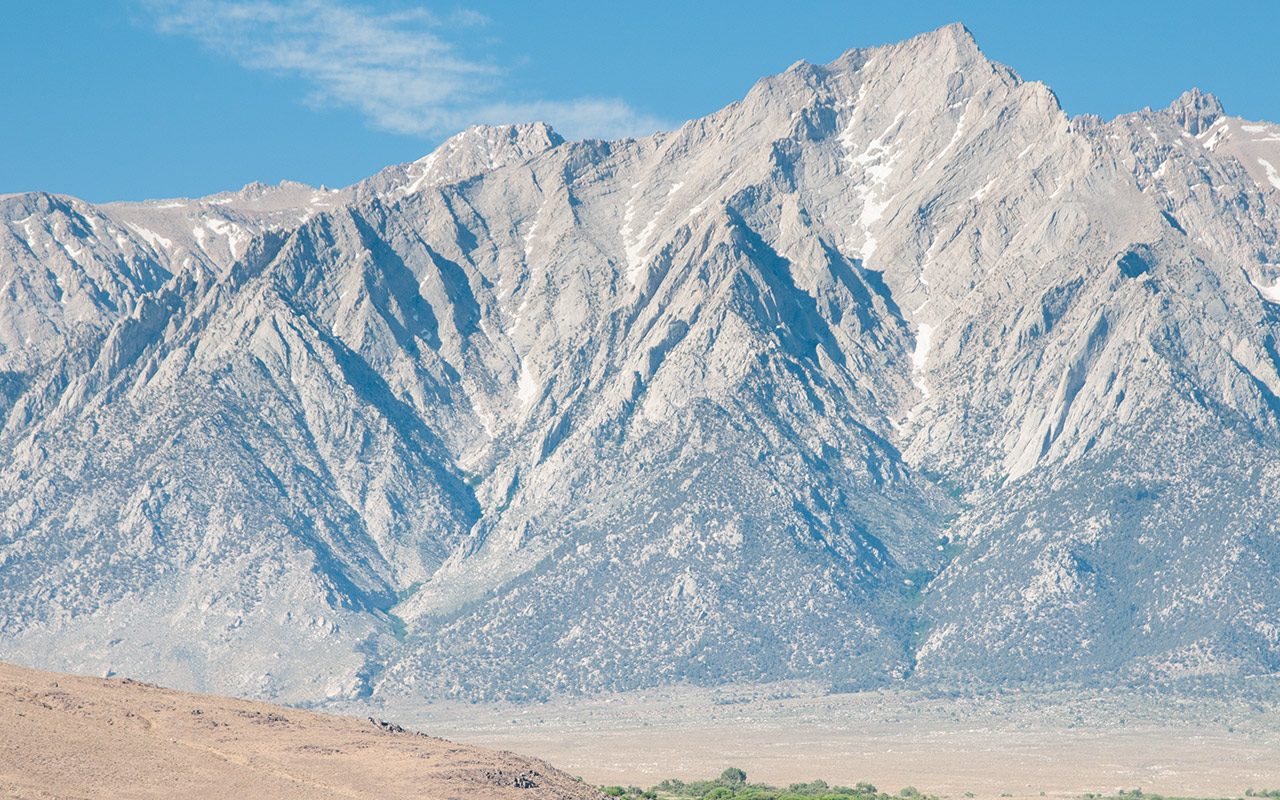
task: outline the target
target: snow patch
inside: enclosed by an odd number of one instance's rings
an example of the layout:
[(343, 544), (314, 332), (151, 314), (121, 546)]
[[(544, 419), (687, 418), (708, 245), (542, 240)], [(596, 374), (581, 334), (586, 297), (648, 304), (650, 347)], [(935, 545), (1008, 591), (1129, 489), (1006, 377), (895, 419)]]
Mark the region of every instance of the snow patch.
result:
[(494, 433), (491, 424), (491, 416), (487, 410), (482, 410), (473, 399), (470, 402), (473, 414), (478, 421), (489, 439), (494, 439)]
[(146, 228), (131, 222), (124, 223), (146, 241), (152, 248), (161, 247), (166, 250), (172, 249), (173, 245), (172, 241)]
[(861, 167), (868, 181), (856, 187), (855, 192), (864, 203), (858, 220), (864, 234), (860, 254), (861, 259), (865, 264), (873, 256), (878, 246), (878, 241), (869, 228), (882, 218), (893, 197), (881, 199), (876, 189), (885, 186), (893, 172), (896, 161), (901, 157), (902, 151), (891, 146), (889, 140), (900, 129), (905, 113), (899, 112), (894, 119), (861, 153), (854, 155), (854, 121), (850, 120), (839, 139), (846, 152), (844, 159), (851, 167)]
[(439, 151), (435, 151), (413, 163), (421, 166), (421, 173), (406, 187), (401, 190), (404, 195), (411, 194), (419, 190), (425, 183), (430, 176), (432, 168), (438, 156)]
[[(625, 277), (632, 285), (636, 285), (641, 272), (647, 260), (650, 241), (657, 227), (659, 219), (667, 213), (674, 201), (672, 197), (683, 185), (682, 181), (672, 185), (667, 194), (667, 200), (658, 213), (652, 217), (638, 235), (633, 236), (633, 225), (635, 218), (635, 204), (640, 195), (633, 195), (624, 207), (624, 224), (620, 231), (622, 237), (628, 268)], [(638, 188), (641, 184), (635, 183), (632, 188)], [(701, 207), (701, 203), (695, 210)]]
[(529, 369), (528, 364), (522, 358), (520, 373), (517, 386), (517, 395), (523, 407), (527, 408), (533, 401), (539, 389), (539, 384)]
[(866, 173), (871, 179), (873, 183), (882, 185), (887, 182), (888, 177), (892, 174), (893, 170), (892, 161), (888, 164), (880, 164), (871, 166), (866, 169)]
[(961, 139), (966, 131), (967, 119), (972, 108), (973, 98), (970, 98), (959, 120), (951, 138), (945, 147), (930, 160), (922, 172), (926, 172), (949, 153)]
[(865, 191), (864, 196), (864, 207), (860, 217), (861, 224), (865, 227), (869, 226), (881, 218), (889, 204), (889, 201), (877, 202), (872, 199), (874, 195), (871, 191)]
[(912, 357), (913, 368), (918, 371), (923, 369), (925, 365), (931, 345), (931, 340), (934, 329), (934, 326), (924, 323), (920, 323), (916, 341), (916, 345)]
[[(836, 138), (840, 145), (845, 148), (845, 152), (851, 152), (854, 148), (854, 119), (850, 115), (849, 122)], [(863, 100), (867, 99), (867, 80), (858, 87), (858, 95), (847, 103), (843, 108), (857, 109), (863, 104)], [(863, 69), (864, 73), (870, 65), (869, 60)]]
[(536, 218), (523, 238), (524, 244), (524, 254), (526, 262), (529, 258), (531, 253), (531, 244), (535, 236), (538, 226)]
[(958, 124), (951, 138), (946, 146), (930, 161), (929, 166), (931, 166), (949, 153), (963, 136), (965, 131), (966, 124), (963, 117)]
[[(247, 248), (250, 237), (249, 233), (238, 224), (213, 218), (205, 218), (204, 223), (215, 235), (228, 237), (229, 242), (228, 246), (234, 256), (239, 257)], [(300, 220), (305, 223), (306, 218)]]
[(1219, 118), (1207, 129), (1194, 138), (1200, 139), (1202, 144), (1206, 149), (1211, 150), (1215, 147), (1223, 131), (1228, 130), (1224, 127), (1226, 123), (1226, 118)]
[[(856, 156), (852, 156), (853, 138), (853, 120), (847, 126), (838, 139), (847, 151), (846, 159), (849, 163), (861, 166), (865, 166), (878, 160), (883, 161), (886, 155), (890, 155), (889, 161), (890, 167), (899, 154), (890, 152), (890, 148), (886, 143), (890, 136), (898, 130), (905, 113), (900, 111), (879, 136), (870, 142), (862, 153)], [(887, 179), (888, 173), (884, 173), (884, 177), (876, 181), (882, 183)]]
[(984, 186), (972, 194), (969, 199), (981, 201), (980, 200), (984, 199), (987, 194), (995, 184), (997, 178), (991, 178)]
[(1255, 142), (1280, 142), (1280, 128), (1271, 125), (1257, 124), (1241, 125), (1242, 131), (1252, 134), (1267, 134), (1260, 137), (1253, 137), (1248, 141)]
[[(913, 372), (917, 374), (913, 382), (920, 392), (924, 401), (930, 400), (931, 392), (927, 384), (919, 374), (923, 371), (926, 364), (931, 344), (932, 335), (935, 329), (933, 325), (921, 322), (917, 332), (915, 348), (912, 355)], [(909, 421), (915, 417), (919, 410), (920, 405), (907, 416)]]
[(643, 248), (641, 243), (632, 240), (632, 225), (635, 215), (634, 206), (637, 196), (633, 195), (624, 206), (624, 223), (620, 231), (622, 238), (628, 267), (625, 277), (634, 286), (643, 266), (642, 258)]
[(1258, 163), (1263, 166), (1266, 171), (1268, 180), (1275, 188), (1280, 189), (1280, 174), (1272, 164), (1267, 160), (1262, 158), (1257, 158)]
[[(524, 252), (526, 263), (530, 256), (532, 243), (539, 225), (538, 221), (545, 206), (547, 201), (544, 199), (540, 205), (534, 216), (534, 220), (529, 229), (523, 237), (524, 245)], [(500, 277), (499, 282), (502, 282)]]
[(860, 253), (860, 258), (865, 265), (868, 262), (878, 247), (878, 242), (875, 236), (868, 232), (865, 235), (863, 244)]
[(78, 265), (82, 265), (79, 259), (80, 259), (81, 255), (87, 252), (86, 248), (78, 247), (74, 247), (60, 242), (62, 248), (72, 262)]
[(1201, 144), (1206, 150), (1213, 151), (1221, 140), (1221, 135), (1225, 128), (1218, 128), (1214, 127), (1207, 131), (1198, 138), (1204, 137), (1206, 134), (1210, 134), (1207, 139), (1202, 139)]
[(858, 219), (863, 231), (863, 241), (860, 257), (864, 263), (868, 262), (879, 245), (876, 238), (869, 228), (882, 217), (891, 200), (878, 201), (876, 194), (870, 186), (864, 184), (856, 187), (855, 192), (863, 201), (863, 208)]
[(20, 221), (22, 227), (25, 234), (24, 240), (28, 245), (30, 247), (34, 247), (35, 235), (32, 230), (32, 226), (30, 221), (32, 217), (29, 215), (28, 217)]
[(1260, 285), (1251, 281), (1252, 284), (1257, 290), (1264, 300), (1274, 304), (1280, 304), (1280, 281), (1269, 287)]

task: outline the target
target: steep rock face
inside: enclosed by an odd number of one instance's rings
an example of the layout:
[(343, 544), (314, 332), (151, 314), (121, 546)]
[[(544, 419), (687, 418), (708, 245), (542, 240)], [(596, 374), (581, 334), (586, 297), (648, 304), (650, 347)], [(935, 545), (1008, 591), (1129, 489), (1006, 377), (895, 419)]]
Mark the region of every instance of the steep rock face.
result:
[(979, 667), (989, 677), (1036, 678), (1116, 673), (1138, 676), (1273, 671), (1277, 663), (1277, 515), (1269, 498), (1277, 473), (1277, 297), (1273, 291), (1277, 241), (1277, 188), (1247, 165), (1276, 159), (1274, 128), (1223, 117), (1216, 99), (1190, 91), (1165, 111), (1132, 114), (1107, 124), (1086, 118), (1075, 122), (1095, 142), (1093, 161), (1129, 198), (1106, 219), (1088, 220), (1091, 245), (1119, 221), (1109, 248), (1068, 275), (1048, 277), (1041, 304), (1023, 306), (1010, 327), (1025, 354), (1027, 341), (1046, 340), (1046, 349), (1008, 410), (1019, 435), (1006, 460), (1010, 481), (968, 511), (955, 528), (970, 549), (938, 580), (929, 615), (934, 626), (919, 655), (924, 671), (959, 677)]
[(197, 688), (299, 699), (367, 694), (538, 697), (550, 692), (802, 677), (858, 686), (905, 678), (1040, 679), (1104, 673), (1269, 672), (1278, 653), (1274, 502), (1280, 358), (1276, 349), (1280, 129), (1226, 117), (1214, 97), (1191, 91), (1167, 109), (1102, 120), (1065, 117), (1050, 90), (984, 58), (966, 30), (952, 25), (901, 44), (849, 53), (828, 66), (797, 64), (722, 111), (644, 140), (565, 142), (543, 124), (467, 130), (427, 157), (341, 190), (258, 186), (199, 200), (96, 206), (43, 194), (2, 198), (0, 320), (0, 508), (0, 644), (6, 657), (71, 670), (115, 669)]

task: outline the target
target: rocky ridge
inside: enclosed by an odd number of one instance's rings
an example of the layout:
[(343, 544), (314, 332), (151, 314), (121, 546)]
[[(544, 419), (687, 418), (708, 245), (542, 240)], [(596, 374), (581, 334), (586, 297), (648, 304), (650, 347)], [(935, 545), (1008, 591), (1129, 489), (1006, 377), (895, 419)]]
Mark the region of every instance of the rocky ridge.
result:
[(341, 190), (257, 186), (200, 200), (95, 206), (49, 194), (0, 197), (0, 529), (0, 651), (11, 659), (76, 671), (116, 670), (194, 688), (295, 700), (381, 696), (527, 697), (664, 684), (807, 678), (855, 687), (910, 680), (1038, 680), (1273, 672), (1279, 652), (1275, 491), (1277, 481), (1280, 127), (1227, 117), (1214, 97), (1192, 90), (1168, 108), (1106, 120), (1066, 117), (1050, 90), (988, 60), (961, 25), (761, 80), (740, 103), (645, 140), (565, 142), (543, 124), (467, 130), (425, 158)]

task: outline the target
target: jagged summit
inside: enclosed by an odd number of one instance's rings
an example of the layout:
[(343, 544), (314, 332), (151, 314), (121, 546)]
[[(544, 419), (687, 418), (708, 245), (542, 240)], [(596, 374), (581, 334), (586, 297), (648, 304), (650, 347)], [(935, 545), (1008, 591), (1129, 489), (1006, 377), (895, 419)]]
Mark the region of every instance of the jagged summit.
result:
[(1280, 663), (1277, 530), (1280, 436), (1278, 128), (1224, 117), (1213, 97), (1191, 92), (1168, 111), (1069, 122), (1049, 90), (982, 56), (965, 27), (958, 25), (760, 80), (740, 102), (652, 138), (566, 143), (544, 124), (472, 127), (421, 158), (335, 192), (290, 185), (191, 201), (97, 206), (27, 197), (0, 202), (0, 631), (0, 656), (74, 671), (114, 670), (195, 688), (303, 700), (345, 697), (518, 697), (682, 683), (811, 679), (849, 687), (900, 681), (1084, 680), (1272, 672)]
[(430, 153), (413, 162), (390, 167), (350, 188), (354, 196), (364, 198), (379, 196), (403, 196), (524, 161), (564, 143), (564, 139), (545, 122), (505, 125), (476, 125), (452, 136)]
[(455, 152), (461, 150), (484, 150), (491, 160), (511, 160), (515, 157), (527, 157), (564, 143), (564, 139), (547, 123), (540, 121), (499, 125), (474, 125), (446, 140), (436, 151), (421, 158), (416, 163), (422, 163), (430, 159), (438, 152)]
[(977, 41), (971, 30), (961, 22), (957, 21), (939, 27), (932, 31), (920, 34), (907, 42), (923, 42), (930, 43), (934, 46), (943, 46), (960, 51), (978, 53), (980, 49)]
[(1198, 135), (1205, 131), (1225, 113), (1220, 101), (1215, 95), (1202, 92), (1196, 87), (1185, 92), (1167, 108), (1190, 134)]
[(473, 126), (449, 138), (432, 152), (413, 163), (428, 172), (437, 164), (452, 177), (460, 177), (494, 169), (510, 163), (520, 162), (563, 143), (564, 139), (546, 123), (538, 122), (492, 126), (488, 125)]
[[(954, 22), (898, 43), (886, 44), (879, 47), (851, 49), (825, 67), (837, 69), (859, 69), (872, 55), (879, 54), (897, 61), (903, 66), (918, 66), (931, 62), (948, 62), (958, 64), (967, 64), (986, 61), (972, 32), (960, 22)], [(809, 65), (801, 60), (789, 69)]]
[(988, 60), (982, 52), (976, 39), (970, 30), (960, 22), (954, 22), (897, 44), (884, 45), (876, 50), (883, 50), (892, 57), (908, 57), (915, 61), (926, 60), (940, 61), (962, 65), (987, 62)]

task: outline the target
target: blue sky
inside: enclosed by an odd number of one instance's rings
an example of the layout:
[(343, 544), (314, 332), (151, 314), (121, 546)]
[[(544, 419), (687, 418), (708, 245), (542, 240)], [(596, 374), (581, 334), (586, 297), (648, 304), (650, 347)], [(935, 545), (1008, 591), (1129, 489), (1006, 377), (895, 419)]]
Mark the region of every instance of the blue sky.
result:
[(568, 137), (640, 134), (706, 114), (741, 97), (758, 77), (781, 71), (797, 60), (827, 62), (847, 49), (896, 41), (956, 20), (970, 26), (985, 54), (1053, 87), (1069, 113), (1097, 113), (1107, 118), (1146, 106), (1163, 106), (1192, 85), (1219, 95), (1230, 114), (1280, 122), (1280, 1), (1246, 0), (1214, 8), (1206, 2), (910, 2), (645, 2), (491, 2), (426, 4), (389, 0), (49, 0), (8, 4), (0, 36), (0, 120), (0, 193), (45, 189), (94, 201), (204, 195), (255, 181), (347, 185), (387, 165), (420, 157), (453, 132), (473, 123), (546, 119)]

